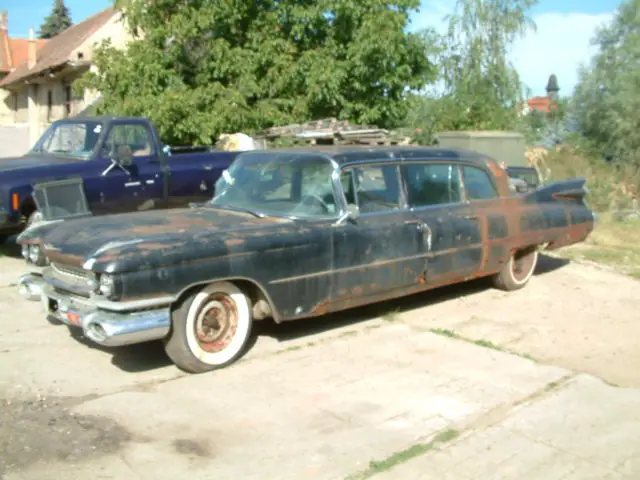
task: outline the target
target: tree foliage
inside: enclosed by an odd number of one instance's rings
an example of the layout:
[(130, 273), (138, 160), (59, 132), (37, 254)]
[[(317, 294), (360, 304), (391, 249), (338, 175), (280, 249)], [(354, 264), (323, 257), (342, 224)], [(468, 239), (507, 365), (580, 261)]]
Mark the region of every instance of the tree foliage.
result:
[(522, 98), (522, 86), (516, 71), (508, 60), (509, 48), (518, 37), (526, 33), (527, 29), (536, 27), (526, 13), (538, 0), (457, 0), (456, 9), (448, 19), (448, 32), (438, 38), (435, 56), (439, 69), (440, 91), (414, 96), (407, 121), (422, 128), (422, 141), (429, 141), (437, 131), (477, 129), (496, 129), (513, 130), (521, 127), (517, 107)]
[(43, 24), (42, 24), (38, 33), (38, 37), (42, 39), (49, 39), (64, 31), (72, 25), (71, 15), (69, 10), (64, 3), (64, 0), (55, 0), (52, 9), (51, 14), (46, 17)]
[(594, 43), (599, 48), (590, 65), (581, 69), (579, 81), (573, 99), (573, 107), (581, 132), (604, 151), (619, 160), (640, 164), (640, 94), (640, 0), (627, 0), (619, 6), (611, 24), (600, 28), (594, 39)]
[(125, 16), (131, 31), (138, 36), (123, 50), (116, 50), (107, 44), (98, 50), (94, 60), (97, 70), (83, 79), (82, 86), (99, 90), (104, 97), (99, 109), (103, 112), (149, 116), (155, 123), (166, 141), (179, 143), (212, 142), (221, 132), (238, 131), (253, 132), (270, 126), (329, 117), (390, 127), (404, 119), (407, 112), (407, 89), (420, 89), (435, 78), (435, 68), (427, 61), (424, 37), (405, 32), (410, 11), (419, 6), (419, 0), (155, 0), (151, 2), (126, 2)]

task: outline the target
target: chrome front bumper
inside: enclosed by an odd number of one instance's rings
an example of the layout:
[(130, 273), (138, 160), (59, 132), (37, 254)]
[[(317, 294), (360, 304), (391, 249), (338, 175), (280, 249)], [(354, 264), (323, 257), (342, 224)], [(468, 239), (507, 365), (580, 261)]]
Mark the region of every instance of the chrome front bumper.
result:
[(128, 312), (116, 312), (96, 309), (88, 299), (82, 299), (61, 294), (57, 292), (49, 285), (45, 283), (42, 287), (41, 300), (49, 321), (61, 322), (69, 326), (82, 328), (84, 336), (97, 344), (110, 347), (129, 345), (162, 339), (169, 334), (171, 321), (171, 313), (168, 307), (158, 309)]
[(36, 267), (31, 267), (30, 271), (20, 276), (17, 282), (17, 288), (20, 295), (24, 298), (31, 301), (39, 301), (41, 297), (43, 283), (42, 268)]

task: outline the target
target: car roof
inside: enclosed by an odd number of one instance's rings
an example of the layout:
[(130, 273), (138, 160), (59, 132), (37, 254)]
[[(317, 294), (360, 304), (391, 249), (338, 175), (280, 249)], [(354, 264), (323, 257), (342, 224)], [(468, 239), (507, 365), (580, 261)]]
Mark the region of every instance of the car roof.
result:
[(85, 116), (82, 115), (78, 116), (70, 117), (61, 119), (57, 122), (63, 123), (68, 122), (80, 122), (93, 121), (97, 122), (104, 123), (115, 121), (136, 122), (148, 122), (149, 120), (143, 117), (114, 116), (107, 115), (93, 116)]
[(252, 152), (271, 153), (314, 155), (320, 155), (331, 159), (340, 165), (360, 162), (375, 161), (384, 161), (395, 160), (405, 162), (430, 160), (437, 161), (443, 160), (464, 162), (484, 166), (487, 159), (494, 160), (487, 155), (460, 148), (425, 147), (417, 146), (357, 146), (315, 145), (317, 146), (300, 147), (278, 148), (256, 151)]

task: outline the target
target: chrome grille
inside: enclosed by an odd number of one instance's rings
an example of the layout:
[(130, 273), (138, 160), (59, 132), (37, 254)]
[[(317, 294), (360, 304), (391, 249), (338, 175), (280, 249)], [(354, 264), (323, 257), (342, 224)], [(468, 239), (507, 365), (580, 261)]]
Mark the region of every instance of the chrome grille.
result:
[(56, 273), (59, 278), (64, 281), (65, 277), (68, 279), (72, 279), (77, 280), (86, 281), (88, 278), (87, 272), (84, 270), (57, 263), (51, 263), (52, 270)]

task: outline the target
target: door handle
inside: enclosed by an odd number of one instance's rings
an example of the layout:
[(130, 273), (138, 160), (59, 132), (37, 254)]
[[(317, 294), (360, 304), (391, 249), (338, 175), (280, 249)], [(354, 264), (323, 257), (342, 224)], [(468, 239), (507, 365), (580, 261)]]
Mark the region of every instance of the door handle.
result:
[(479, 218), (479, 216), (477, 215), (466, 215), (462, 218), (469, 220), (478, 220)]
[(417, 230), (422, 233), (424, 241), (427, 246), (427, 250), (430, 251), (432, 247), (432, 231), (428, 224), (422, 220), (416, 219), (410, 219), (412, 220), (407, 220), (403, 223), (406, 225), (416, 226)]

